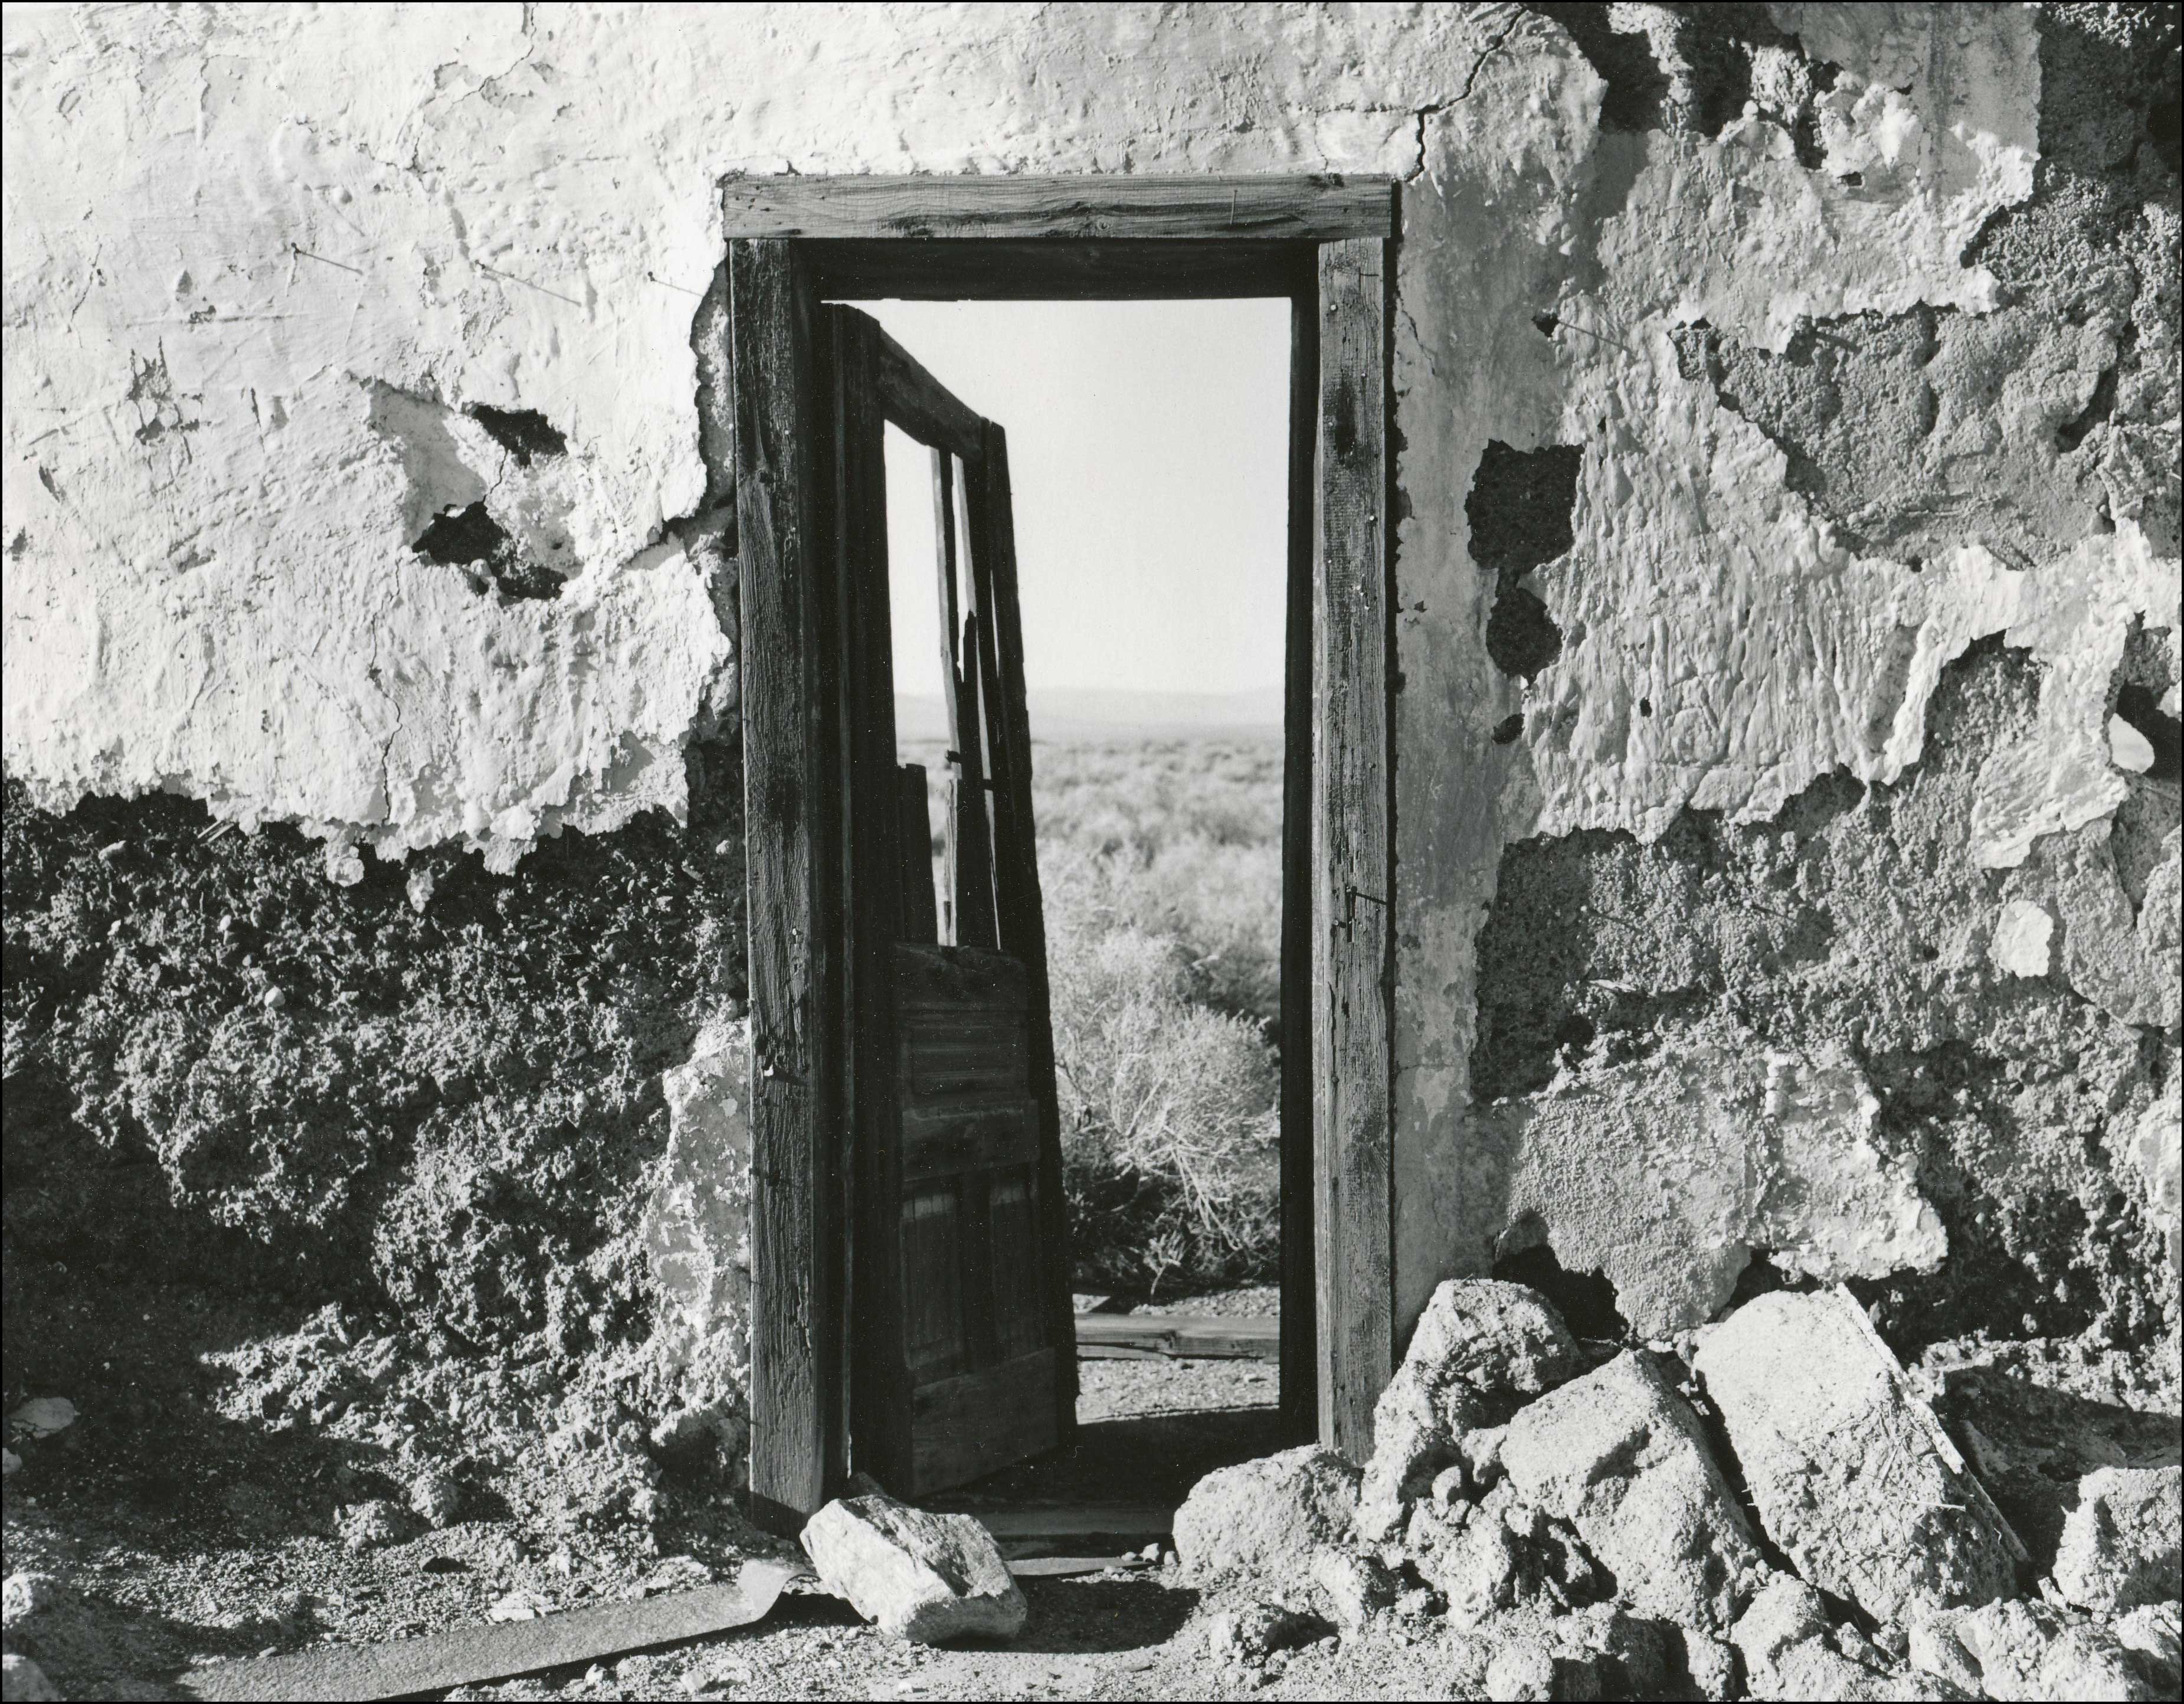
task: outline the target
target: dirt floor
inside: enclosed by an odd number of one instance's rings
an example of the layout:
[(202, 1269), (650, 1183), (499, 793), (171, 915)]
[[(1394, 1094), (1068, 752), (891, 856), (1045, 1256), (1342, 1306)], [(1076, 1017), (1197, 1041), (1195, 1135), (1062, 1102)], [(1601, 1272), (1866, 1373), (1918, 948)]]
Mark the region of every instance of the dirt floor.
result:
[[(52, 1340), (101, 1346), (72, 1380), (82, 1418), (52, 1439), (17, 1443), (24, 1464), (4, 1484), (4, 1567), (52, 1579), (56, 1601), (25, 1617), (10, 1609), (8, 1644), (36, 1657), (68, 1698), (176, 1699), (176, 1676), (195, 1663), (336, 1643), (359, 1644), (480, 1624), (513, 1603), (541, 1613), (686, 1588), (726, 1574), (744, 1557), (790, 1553), (743, 1522), (730, 1492), (666, 1498), (671, 1514), (646, 1524), (612, 1508), (560, 1525), (489, 1498), (437, 1531), (414, 1522), (399, 1540), (354, 1550), (343, 1542), (341, 1507), (390, 1478), (393, 1456), (303, 1427), (254, 1427), (232, 1418), (225, 1349), (267, 1325), (208, 1308), (191, 1349), (167, 1317), (109, 1317), (111, 1293), (91, 1285), (43, 1311)], [(1437, 1617), (1378, 1620), (1365, 1634), (1318, 1641), (1251, 1668), (1208, 1654), (1206, 1604), (1164, 1559), (1157, 1567), (1025, 1584), (1032, 1618), (1007, 1647), (923, 1651), (880, 1636), (837, 1600), (800, 1584), (758, 1624), (716, 1637), (456, 1690), (450, 1698), (1393, 1698), (1481, 1696), (1488, 1646)], [(2154, 1363), (2070, 1342), (1940, 1344), (1915, 1372), (2027, 1538), (2050, 1544), (2061, 1498), (2086, 1466), (2176, 1459), (2176, 1370), (2172, 1352)], [(1206, 1470), (1279, 1448), (1275, 1369), (1268, 1362), (1109, 1359), (1081, 1361), (1080, 1429), (1074, 1447), (933, 1501), (978, 1511), (1087, 1502), (1175, 1503)], [(1173, 1303), (1187, 1312), (1267, 1312), (1272, 1295), (1250, 1292)], [(539, 1448), (536, 1477), (578, 1470)]]
[[(53, 1337), (104, 1348), (70, 1379), (83, 1417), (53, 1439), (20, 1445), (25, 1464), (3, 1489), (5, 1570), (49, 1576), (58, 1601), (8, 1626), (8, 1645), (34, 1656), (69, 1698), (173, 1699), (175, 1675), (193, 1664), (332, 1642), (365, 1643), (477, 1624), (514, 1599), (543, 1612), (678, 1589), (726, 1575), (742, 1557), (784, 1552), (744, 1522), (725, 1491), (704, 1506), (683, 1494), (667, 1523), (606, 1518), (554, 1528), (488, 1500), (465, 1519), (358, 1550), (343, 1543), (343, 1505), (386, 1489), (388, 1461), (304, 1427), (256, 1430), (223, 1413), (221, 1356), (270, 1324), (208, 1309), (191, 1344), (175, 1345), (169, 1319), (108, 1318), (104, 1292), (91, 1288), (47, 1315)], [(1028, 1582), (1029, 1629), (1006, 1649), (923, 1651), (882, 1638), (836, 1600), (799, 1586), (754, 1627), (610, 1662), (527, 1676), (446, 1695), (476, 1698), (1202, 1696), (1270, 1691), (1276, 1696), (1446, 1696), (1450, 1681), (1427, 1647), (1379, 1640), (1373, 1660), (1328, 1642), (1273, 1665), (1278, 1679), (1210, 1664), (1194, 1618), (1199, 1601), (1166, 1563), (1134, 1573)], [(1275, 1367), (1262, 1361), (1084, 1360), (1078, 1436), (1073, 1448), (933, 1500), (972, 1510), (1089, 1502), (1174, 1505), (1206, 1471), (1280, 1448)], [(1248, 1291), (1161, 1305), (1202, 1313), (1271, 1311), (1271, 1292)]]

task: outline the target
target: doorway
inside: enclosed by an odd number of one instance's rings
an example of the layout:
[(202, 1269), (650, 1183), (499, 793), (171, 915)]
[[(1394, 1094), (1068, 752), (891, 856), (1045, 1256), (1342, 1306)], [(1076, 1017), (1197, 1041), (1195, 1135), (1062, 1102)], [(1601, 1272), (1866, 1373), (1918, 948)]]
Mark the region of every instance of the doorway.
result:
[(859, 1212), (853, 1126), (858, 1025), (853, 1003), (855, 853), (841, 743), (857, 680), (852, 610), (828, 564), (839, 523), (827, 481), (822, 303), (862, 298), (964, 299), (1280, 296), (1290, 302), (1294, 330), (1290, 456), (1282, 986), (1309, 993), (1282, 1012), (1282, 1409), (1289, 1427), (1357, 1457), (1369, 1450), (1371, 1405), (1394, 1365), (1389, 1245), (1393, 1194), (1388, 1042), (1392, 958), (1390, 802), (1386, 264), (1394, 187), (1353, 180), (774, 179), (726, 184), (744, 642), (755, 1159), (752, 1487), (755, 1513), (790, 1525), (834, 1492), (850, 1472)]
[[(1092, 1504), (1101, 1487), (1130, 1486), (1132, 1502), (1176, 1501), (1206, 1472), (1294, 1442), (1279, 1417), (1279, 987), (1290, 303), (1279, 299), (1171, 301), (850, 303), (963, 401), (1006, 427), (1041, 901), (1078, 1372), (1074, 1443), (974, 1484), (942, 1489), (950, 1506)], [(983, 750), (958, 738), (978, 697), (957, 661), (976, 649), (972, 552), (954, 535), (958, 480), (940, 453), (893, 424), (886, 431), (887, 551), (897, 764), (930, 779), (922, 813), (905, 798), (905, 854), (930, 824), (937, 936), (985, 939)], [(851, 1370), (869, 1378), (882, 1355), (866, 1348)], [(867, 1455), (853, 1416), (852, 1466)]]

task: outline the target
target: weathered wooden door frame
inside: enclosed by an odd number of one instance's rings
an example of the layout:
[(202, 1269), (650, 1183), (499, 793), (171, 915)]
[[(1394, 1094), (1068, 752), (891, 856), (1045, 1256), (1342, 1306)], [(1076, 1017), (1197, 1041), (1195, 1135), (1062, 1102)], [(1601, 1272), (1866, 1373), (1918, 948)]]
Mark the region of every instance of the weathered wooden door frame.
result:
[(1390, 688), (1394, 678), (1387, 322), (1396, 187), (1387, 178), (734, 178), (723, 185), (729, 275), (730, 408), (735, 425), (752, 1021), (753, 1259), (750, 1472), (754, 1515), (778, 1526), (796, 1522), (839, 1488), (847, 1472), (846, 1240), (852, 1172), (844, 1111), (841, 644), (818, 444), (819, 399), (788, 379), (812, 371), (820, 302), (857, 299), (1080, 299), (1287, 297), (1293, 324), (1282, 980), (1283, 1406), (1292, 1427), (1360, 1460), (1370, 1447), (1373, 1404), (1393, 1368), (1392, 780)]

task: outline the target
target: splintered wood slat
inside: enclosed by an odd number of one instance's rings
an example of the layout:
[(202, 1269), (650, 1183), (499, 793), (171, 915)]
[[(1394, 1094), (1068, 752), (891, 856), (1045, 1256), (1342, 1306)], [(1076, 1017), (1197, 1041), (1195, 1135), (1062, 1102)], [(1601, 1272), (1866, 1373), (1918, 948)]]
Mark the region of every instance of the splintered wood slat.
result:
[(1038, 1123), (1035, 1106), (1025, 1105), (1022, 1131), (1027, 1139), (1017, 1154), (1024, 1164), (1013, 1170), (994, 1172), (990, 1189), (989, 1214), (997, 1354), (1005, 1360), (1029, 1354), (1045, 1345), (1046, 1337), (1034, 1170), (1038, 1158)]
[(990, 613), (990, 628), (982, 628), (979, 668), (992, 685), (994, 746), (997, 753), (995, 886), (997, 938), (1002, 949), (1022, 961), (1028, 976), (1031, 1089), (1040, 1107), (1040, 1149), (1034, 1182), (1047, 1304), (1045, 1340), (1059, 1350), (1055, 1395), (1056, 1437), (1073, 1439), (1078, 1382), (1073, 1356), (1066, 1351), (1073, 1337), (1068, 1225), (1062, 1186), (1058, 1104), (1043, 903), (1037, 861), (1031, 735), (1029, 730), (1008, 450), (1004, 428), (988, 422), (984, 459), (965, 475), (972, 522), (972, 576), (982, 614)]
[(1318, 513), (1315, 617), (1317, 723), (1312, 779), (1315, 802), (1313, 996), (1319, 1426), (1322, 1441), (1360, 1464), (1370, 1455), (1373, 1403), (1393, 1372), (1391, 1048), (1392, 908), (1386, 661), (1391, 629), (1385, 533), (1385, 282), (1380, 241), (1348, 240), (1322, 246), (1319, 273)]
[(973, 176), (768, 176), (732, 179), (722, 186), (727, 230), (733, 236), (812, 238), (1009, 238), (1205, 241), (1228, 238), (1325, 240), (1392, 236), (1393, 184), (1386, 176), (1315, 177), (1079, 176), (1067, 177), (993, 175)]
[(982, 612), (973, 604), (965, 614), (961, 633), (962, 669), (958, 678), (959, 718), (950, 792), (956, 823), (956, 863), (953, 897), (956, 943), (967, 947), (994, 948), (996, 945), (994, 848), (989, 814), (980, 673), (976, 662), (983, 626)]
[(1318, 1389), (1315, 1230), (1312, 865), (1314, 505), (1318, 372), (1317, 290), (1292, 302), (1290, 363), (1280, 946), (1280, 1407), (1284, 1431), (1293, 1442), (1316, 1437)]
[(816, 414), (810, 304), (788, 243), (741, 241), (729, 244), (730, 319), (736, 441), (748, 889), (748, 975), (751, 999), (753, 1166), (760, 1180), (753, 1217), (750, 1482), (754, 1518), (792, 1531), (823, 1502), (840, 1450), (830, 1360), (836, 1349), (834, 1168), (823, 1137), (835, 1125), (839, 1038), (832, 957), (839, 913), (827, 839), (833, 807), (820, 766), (824, 735), (821, 562), (814, 532)]
[[(905, 1359), (911, 1388), (954, 1376), (969, 1365), (960, 1256), (961, 1230), (959, 1179), (950, 1176), (912, 1187), (902, 1197), (899, 1210)], [(897, 1462), (892, 1447), (878, 1473), (914, 1493), (914, 1465), (911, 1456)], [(900, 1413), (885, 1416), (889, 1432), (909, 1431), (913, 1418), (906, 1405)], [(905, 1437), (900, 1446), (906, 1452), (911, 1448)]]
[(933, 865), (928, 774), (922, 764), (900, 765), (898, 777), (901, 851), (902, 898), (902, 939), (915, 943), (938, 945), (939, 936)]

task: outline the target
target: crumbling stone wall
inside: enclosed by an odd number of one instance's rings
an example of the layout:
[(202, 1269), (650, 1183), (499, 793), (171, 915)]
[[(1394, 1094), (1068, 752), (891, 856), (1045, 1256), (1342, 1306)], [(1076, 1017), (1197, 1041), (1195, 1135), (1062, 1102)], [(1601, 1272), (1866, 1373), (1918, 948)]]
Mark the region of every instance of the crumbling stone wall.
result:
[[(1705, 561), (1738, 500), (1726, 454), (1770, 463), (1772, 526), (1796, 522), (1791, 617), (1681, 575), (1672, 596), (1727, 615), (1666, 609), (1663, 582), (1626, 564), (1650, 545), (1616, 427), (1572, 487), (1550, 490), (1543, 472), (1575, 449), (1489, 447), (1470, 495), (1569, 545), (1519, 567), (1474, 514), (1472, 555), (1499, 576), (1488, 649), (1529, 690), (1495, 738), (1529, 746), (1544, 807), (1504, 852), (1479, 950), (1469, 1224), (1505, 1264), (1551, 1249), (1549, 1267), (1606, 1275), (1630, 1325), (1652, 1335), (1702, 1323), (1743, 1287), (1851, 1279), (1908, 1342), (1984, 1329), (2147, 1346), (2176, 1332), (2178, 790), (2168, 777), (2176, 737), (2176, 9), (2054, 6), (2031, 20), (2040, 68), (2031, 192), (1986, 215), (1962, 252), (1992, 282), (1979, 300), (1818, 315), (1730, 333), (1690, 304), (1655, 317), (1652, 386), (1702, 453), (1685, 462), (1696, 499), (1679, 545)], [(1795, 34), (1815, 8), (1549, 7), (1609, 82), (1602, 123), (1691, 161), (1732, 125), (1778, 126), (1799, 166), (1858, 196), (1880, 177), (1846, 129), (1878, 92)], [(1811, 686), (1836, 695), (1845, 734), (1724, 786), (1705, 748), (1735, 750), (1736, 700), (1704, 679), (1726, 662), (1748, 681), (1801, 652), (1821, 662)], [(1630, 772), (1699, 756), (1633, 811), (1585, 784), (1585, 760)], [(1533, 635), (1524, 668), (1493, 642), (1521, 619)], [(1537, 322), (1558, 344), (1571, 327), (1552, 312)]]
[[(2142, 1342), (2175, 1298), (2178, 631), (2176, 8), (1489, 4), (1424, 9), (1123, 6), (782, 12), (764, 31), (727, 9), (636, 21), (584, 7), (11, 16), (3, 522), (11, 849), (120, 844), (111, 873), (178, 858), (229, 903), (228, 859), (274, 858), (281, 876), (267, 952), (323, 942), (343, 965), (433, 871), (402, 998), (461, 1010), (471, 966), (432, 933), (450, 895), (513, 1014), (539, 996), (513, 979), (538, 938), (540, 869), (654, 872), (593, 898), (601, 942), (652, 897), (727, 930), (733, 853), (715, 856), (706, 756), (735, 709), (732, 425), (696, 399), (719, 390), (717, 186), (732, 171), (1384, 172), (1401, 180), (1395, 318), (1396, 1288), (1406, 1322), (1451, 1274), (1546, 1260), (1607, 1276), (1599, 1310), (1659, 1329), (1716, 1308), (1740, 1286), (1843, 1274), (1920, 1330), (2098, 1328)], [(484, 1249), (502, 1196), (453, 1205), (471, 1159), (508, 1148), (521, 1215), (560, 1237), (598, 1295), (638, 1295), (568, 1220), (635, 1190), (662, 1204), (639, 1237), (655, 1265), (627, 1332), (733, 1309), (734, 1201), (705, 1198), (704, 1143), (734, 1168), (733, 970), (682, 970), (648, 992), (596, 951), (597, 1008), (541, 1020), (604, 1064), (543, 1071), (520, 1088), (394, 1091), (428, 1077), (422, 1043), (325, 1010), (273, 1020), (201, 922), (165, 924), (195, 1006), (170, 1044), (149, 969), (128, 969), (149, 1012), (98, 1059), (116, 998), (89, 969), (22, 1025), (81, 1036), (24, 1095), (53, 1154), (24, 1176), (109, 1176), (131, 1212), (172, 1187), (195, 1237), (266, 1230), (292, 1254), (318, 1212), (350, 1276), (390, 1226)], [(526, 1257), (482, 1254), (426, 1296), (394, 1242), (374, 1282), (415, 1285), (419, 1321), (538, 1335), (558, 1317)], [(298, 1025), (264, 1087), (220, 1098), (232, 1048)], [(144, 882), (86, 965), (136, 964), (133, 913), (176, 903)], [(383, 1052), (356, 1133), (332, 1131), (345, 1062)], [(618, 1110), (603, 1148), (572, 1137), (570, 1071)], [(260, 840), (182, 831), (167, 795)]]
[(359, 1355), (551, 1368), (550, 1393), (595, 1385), (654, 1422), (698, 1411), (732, 1444), (742, 1409), (746, 1295), (709, 1264), (742, 1237), (741, 1057), (729, 1046), (743, 999), (743, 851), (733, 747), (697, 746), (699, 808), (683, 825), (653, 812), (613, 835), (557, 837), (504, 875), (454, 846), (371, 866), (350, 886), (328, 882), (320, 849), (285, 825), (245, 835), (183, 799), (90, 800), (60, 815), (37, 810), (10, 781), (5, 810), (6, 1225), (10, 1388), (60, 1387), (103, 1409), (138, 1377), (72, 1327), (65, 1300), (87, 1283), (147, 1298), (182, 1288), (351, 1321), (247, 1372), (300, 1358), (253, 1419), (314, 1416), (366, 1436), (404, 1397), (348, 1366)]

